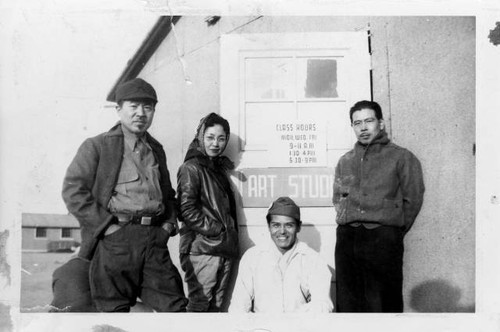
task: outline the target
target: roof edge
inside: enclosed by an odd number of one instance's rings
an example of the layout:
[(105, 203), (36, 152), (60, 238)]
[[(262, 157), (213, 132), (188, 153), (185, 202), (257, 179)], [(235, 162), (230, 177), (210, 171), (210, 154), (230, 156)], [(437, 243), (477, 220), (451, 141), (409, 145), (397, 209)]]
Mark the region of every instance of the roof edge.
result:
[(118, 85), (122, 83), (137, 77), (137, 76), (156, 51), (162, 42), (171, 31), (171, 24), (176, 24), (181, 17), (182, 16), (161, 16), (155, 24), (133, 57), (128, 61), (127, 65), (120, 76), (111, 89), (107, 96), (106, 100), (110, 102), (115, 102), (115, 92)]

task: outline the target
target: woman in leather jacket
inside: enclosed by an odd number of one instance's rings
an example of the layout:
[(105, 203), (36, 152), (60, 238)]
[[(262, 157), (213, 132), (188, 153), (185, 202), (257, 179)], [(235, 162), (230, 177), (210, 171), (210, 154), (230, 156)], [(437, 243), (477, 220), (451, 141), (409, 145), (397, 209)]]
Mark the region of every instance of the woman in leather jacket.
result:
[(181, 222), (180, 237), (180, 258), (181, 266), (185, 273), (185, 278), (188, 288), (188, 295), (189, 303), (186, 310), (193, 312), (220, 311), (224, 298), (234, 260), (238, 257), (238, 235), (235, 202), (227, 172), (235, 166), (226, 156), (221, 156), (228, 143), (230, 131), (229, 122), (215, 113), (210, 113), (200, 121), (196, 135), (189, 147), (183, 164), (179, 169), (177, 177), (178, 184), (177, 193), (179, 208), (179, 218)]

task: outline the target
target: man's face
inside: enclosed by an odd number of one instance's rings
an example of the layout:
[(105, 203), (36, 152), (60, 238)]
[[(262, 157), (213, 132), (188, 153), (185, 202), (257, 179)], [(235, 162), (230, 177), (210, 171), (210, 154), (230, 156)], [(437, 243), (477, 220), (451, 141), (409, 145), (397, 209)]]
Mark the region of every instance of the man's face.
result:
[(117, 112), (120, 119), (121, 124), (124, 129), (138, 136), (143, 135), (151, 125), (153, 120), (155, 110), (154, 103), (149, 101), (130, 101), (126, 100), (122, 102), (122, 106), (117, 106)]
[(276, 215), (272, 215), (268, 226), (270, 233), (272, 239), (278, 249), (282, 254), (292, 248), (297, 238), (297, 234), (300, 230), (300, 227), (294, 218), (288, 216)]
[(352, 126), (354, 131), (357, 138), (360, 143), (365, 145), (371, 143), (380, 131), (384, 128), (384, 124), (383, 120), (377, 120), (375, 113), (372, 109), (365, 108), (358, 111), (355, 111), (352, 115)]

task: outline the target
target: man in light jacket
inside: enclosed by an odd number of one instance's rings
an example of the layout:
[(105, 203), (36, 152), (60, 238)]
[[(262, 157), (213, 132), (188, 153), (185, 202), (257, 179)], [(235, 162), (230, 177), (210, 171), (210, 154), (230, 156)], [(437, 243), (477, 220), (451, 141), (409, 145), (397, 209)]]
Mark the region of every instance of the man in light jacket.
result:
[(330, 296), (331, 273), (326, 263), (319, 254), (297, 238), (301, 226), (300, 209), (290, 197), (280, 197), (271, 204), (266, 217), (269, 231), (272, 241), (265, 245), (252, 247), (246, 251), (241, 260), (237, 278), (229, 309), (230, 313), (254, 312), (259, 313), (310, 312), (319, 313), (327, 313), (333, 311), (333, 306)]

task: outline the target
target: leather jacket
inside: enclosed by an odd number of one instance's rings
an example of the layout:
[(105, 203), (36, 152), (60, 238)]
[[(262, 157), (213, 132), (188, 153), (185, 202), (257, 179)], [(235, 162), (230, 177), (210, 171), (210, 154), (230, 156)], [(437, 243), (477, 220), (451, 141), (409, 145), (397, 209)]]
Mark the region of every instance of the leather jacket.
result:
[(178, 169), (178, 190), (179, 220), (182, 221), (180, 232), (180, 254), (204, 254), (234, 258), (238, 257), (238, 235), (234, 199), (225, 170), (214, 166), (211, 160), (203, 156), (199, 156), (188, 160)]

